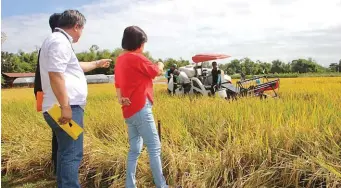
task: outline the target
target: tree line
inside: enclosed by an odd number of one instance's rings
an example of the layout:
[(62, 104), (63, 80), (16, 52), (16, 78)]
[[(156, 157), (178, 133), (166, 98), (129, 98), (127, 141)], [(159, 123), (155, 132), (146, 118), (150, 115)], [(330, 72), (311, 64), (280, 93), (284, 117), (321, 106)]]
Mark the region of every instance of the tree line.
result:
[[(38, 58), (38, 50), (28, 53), (21, 51), (17, 53), (12, 53), (1, 51), (1, 71), (9, 73), (20, 73), (35, 72), (37, 64)], [(90, 72), (85, 73), (88, 75), (95, 74), (103, 74), (110, 75), (114, 73), (114, 68), (116, 59), (123, 50), (119, 48), (112, 51), (108, 50), (99, 50), (99, 47), (96, 45), (92, 45), (88, 51), (77, 53), (76, 55), (79, 61), (87, 62), (96, 60), (101, 59), (112, 59), (113, 63), (110, 65), (109, 69), (96, 69)], [(165, 60), (160, 59), (156, 59), (152, 57), (148, 51), (143, 53), (145, 56), (154, 62), (161, 61), (165, 63), (165, 67), (168, 68), (173, 64), (180, 66), (188, 65), (190, 62), (186, 60), (180, 59), (176, 60), (172, 58), (164, 59)]]
[(224, 70), (226, 73), (231, 75), (243, 73), (247, 75), (254, 75), (261, 74), (276, 73), (280, 74), (285, 73), (314, 73), (337, 72), (341, 72), (341, 58), (338, 63), (331, 63), (328, 67), (324, 67), (318, 64), (317, 62), (310, 58), (306, 59), (297, 59), (287, 63), (279, 60), (274, 60), (270, 63), (257, 60), (258, 61), (253, 61), (247, 57), (242, 59), (234, 59), (229, 63), (220, 65), (220, 69)]
[[(328, 68), (322, 66), (312, 59), (297, 59), (287, 63), (279, 60), (274, 60), (271, 62), (254, 61), (249, 58), (244, 58), (242, 59), (233, 59), (230, 63), (222, 64), (221, 63), (220, 68), (230, 75), (243, 73), (247, 75), (252, 75), (272, 73), (313, 73), (336, 72), (341, 72), (341, 59), (336, 63), (331, 63)], [(1, 52), (1, 68), (2, 72), (12, 72), (16, 73), (35, 72), (38, 58), (38, 49), (30, 53), (26, 53), (22, 51), (15, 53)], [(100, 59), (112, 59), (113, 61), (109, 69), (96, 69), (85, 74), (105, 74), (109, 75), (114, 73), (115, 60), (123, 50), (119, 48), (112, 51), (108, 50), (99, 50), (98, 45), (92, 45), (88, 51), (82, 52), (76, 54), (80, 62), (81, 61), (92, 61)], [(155, 62), (157, 61), (161, 61), (165, 63), (165, 68), (169, 68), (173, 64), (177, 64), (178, 67), (190, 64), (188, 60), (168, 58), (163, 60), (161, 59), (154, 59), (148, 51), (143, 54), (148, 58)]]

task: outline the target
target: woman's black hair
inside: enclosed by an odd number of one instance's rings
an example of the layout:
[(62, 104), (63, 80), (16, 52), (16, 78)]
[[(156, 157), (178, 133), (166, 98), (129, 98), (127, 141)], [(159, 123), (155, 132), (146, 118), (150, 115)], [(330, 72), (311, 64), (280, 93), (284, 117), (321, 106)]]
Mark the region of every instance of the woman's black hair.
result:
[(142, 44), (146, 42), (147, 42), (147, 36), (143, 30), (137, 26), (128, 26), (124, 31), (123, 37), (122, 40), (122, 48), (125, 50), (132, 51), (136, 50), (141, 47)]

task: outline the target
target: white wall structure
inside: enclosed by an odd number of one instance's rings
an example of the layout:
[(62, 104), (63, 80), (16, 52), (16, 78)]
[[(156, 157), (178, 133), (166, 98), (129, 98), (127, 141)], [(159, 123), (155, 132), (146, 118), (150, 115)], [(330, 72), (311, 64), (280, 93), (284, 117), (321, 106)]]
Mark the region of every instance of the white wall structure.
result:
[(32, 77), (26, 77), (24, 78), (16, 78), (13, 82), (13, 84), (33, 84), (34, 83), (34, 79), (36, 78)]
[[(87, 83), (90, 84), (108, 83), (114, 83), (115, 76), (114, 75), (110, 75), (98, 74), (96, 75), (86, 75)], [(18, 87), (19, 86), (29, 86), (34, 84), (34, 77), (26, 77), (24, 78), (18, 78), (14, 80), (13, 85)], [(158, 80), (163, 78), (163, 76), (159, 76), (154, 79), (154, 82)]]
[(104, 83), (109, 83), (109, 79), (107, 75), (102, 74), (98, 74), (96, 75), (86, 75), (87, 83), (89, 84)]
[(34, 85), (34, 79), (36, 78), (32, 77), (25, 77), (23, 78), (17, 78), (13, 81), (13, 85), (11, 86), (16, 87), (33, 87)]
[(115, 76), (113, 75), (107, 75), (108, 79), (109, 79), (109, 83), (114, 83)]

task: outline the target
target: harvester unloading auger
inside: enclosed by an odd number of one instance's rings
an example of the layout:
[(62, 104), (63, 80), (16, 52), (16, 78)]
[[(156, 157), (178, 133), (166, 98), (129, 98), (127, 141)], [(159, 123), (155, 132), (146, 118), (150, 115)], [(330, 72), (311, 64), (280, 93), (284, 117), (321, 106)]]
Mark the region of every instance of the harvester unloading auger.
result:
[[(273, 97), (279, 97), (276, 91), (279, 87), (279, 77), (271, 80), (266, 76), (254, 77), (250, 79), (243, 80), (237, 81), (236, 85), (233, 85), (231, 77), (227, 75), (226, 76), (222, 70), (221, 83), (215, 93), (218, 93), (219, 96), (226, 99), (236, 99), (242, 97), (258, 97), (262, 98)], [(229, 55), (219, 54), (199, 54), (192, 57), (192, 59), (195, 65), (189, 65), (181, 67), (177, 70), (187, 73), (186, 74), (190, 80), (191, 87), (189, 93), (190, 94), (195, 94), (199, 95), (208, 96), (212, 95), (211, 91), (212, 81), (212, 69), (203, 67), (203, 63), (209, 61), (228, 58), (230, 57)], [(173, 79), (170, 79), (168, 86), (168, 90), (177, 95), (184, 95), (184, 89), (180, 87), (177, 87), (177, 83), (173, 83)], [(268, 93), (272, 91), (274, 93), (272, 96)]]

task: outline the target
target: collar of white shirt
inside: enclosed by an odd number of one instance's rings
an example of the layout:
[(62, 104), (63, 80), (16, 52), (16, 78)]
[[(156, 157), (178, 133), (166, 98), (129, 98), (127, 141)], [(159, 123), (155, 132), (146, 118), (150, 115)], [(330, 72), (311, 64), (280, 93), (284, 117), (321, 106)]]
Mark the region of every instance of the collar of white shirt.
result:
[(62, 29), (58, 27), (56, 27), (55, 30), (59, 31), (65, 34), (70, 42), (72, 43), (73, 42), (73, 38), (66, 32)]

